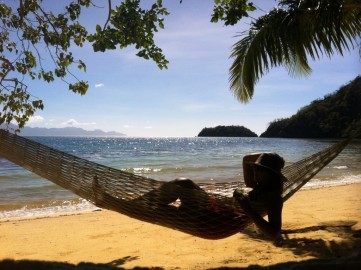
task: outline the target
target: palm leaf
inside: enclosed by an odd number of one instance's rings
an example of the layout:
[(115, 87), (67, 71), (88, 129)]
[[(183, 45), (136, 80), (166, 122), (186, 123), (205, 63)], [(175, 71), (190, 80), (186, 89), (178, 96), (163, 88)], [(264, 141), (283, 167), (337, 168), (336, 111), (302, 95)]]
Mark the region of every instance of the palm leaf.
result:
[(267, 14), (256, 19), (247, 33), (243, 33), (242, 38), (233, 46), (230, 58), (234, 58), (230, 71), (230, 88), (241, 102), (247, 102), (253, 97), (255, 84), (271, 67), (284, 66), (291, 76), (304, 76), (309, 74), (312, 70), (308, 63), (308, 58), (319, 59), (324, 55), (330, 57), (337, 53), (343, 55), (345, 51), (350, 51), (355, 48), (361, 35), (361, 0), (284, 0), (279, 2), (279, 7), (272, 10)]

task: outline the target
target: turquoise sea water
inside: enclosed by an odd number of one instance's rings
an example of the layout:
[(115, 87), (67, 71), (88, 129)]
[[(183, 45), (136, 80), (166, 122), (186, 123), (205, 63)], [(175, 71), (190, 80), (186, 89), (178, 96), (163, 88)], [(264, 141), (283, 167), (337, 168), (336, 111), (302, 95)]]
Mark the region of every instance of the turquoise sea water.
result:
[[(57, 137), (30, 137), (32, 139), (55, 148), (92, 161), (159, 180), (168, 181), (180, 177), (190, 178), (197, 182), (219, 182), (242, 181), (242, 157), (247, 153), (254, 152), (273, 151), (279, 153), (286, 161), (286, 165), (296, 161), (327, 147), (335, 142), (334, 140), (287, 139), (261, 138), (101, 138)], [(90, 209), (95, 209), (92, 205), (50, 182), (39, 177), (14, 164), (0, 158), (0, 219), (12, 217), (32, 216)], [(354, 140), (336, 159), (306, 185), (309, 187), (361, 181), (361, 140)]]

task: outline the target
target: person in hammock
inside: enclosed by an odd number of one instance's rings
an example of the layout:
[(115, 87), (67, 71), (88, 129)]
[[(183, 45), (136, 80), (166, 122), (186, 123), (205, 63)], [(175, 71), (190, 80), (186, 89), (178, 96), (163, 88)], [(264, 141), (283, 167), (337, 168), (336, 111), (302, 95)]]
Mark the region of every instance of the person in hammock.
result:
[[(242, 192), (235, 190), (233, 196), (247, 215), (267, 237), (276, 240), (280, 234), (282, 223), (282, 215), (283, 201), (281, 195), (283, 191), (283, 182), (285, 178), (280, 171), (285, 165), (284, 159), (275, 153), (255, 153), (246, 155), (243, 159), (243, 164), (244, 180), (247, 187), (250, 188), (248, 193)], [(216, 199), (206, 192), (190, 179), (180, 178), (164, 183), (159, 189), (152, 191), (141, 198), (165, 207), (179, 199), (181, 204), (179, 208), (183, 213), (188, 211), (191, 212), (198, 208), (205, 209), (220, 213), (227, 213), (236, 217), (241, 214), (236, 212), (234, 207), (217, 204)], [(253, 201), (261, 205), (265, 208), (268, 218), (268, 222), (251, 206)], [(244, 220), (240, 218), (240, 223)]]
[[(282, 221), (281, 217), (283, 204), (282, 198), (283, 182), (284, 176), (280, 173), (284, 165), (284, 160), (278, 155), (274, 153), (258, 153), (246, 155), (243, 160), (243, 164), (244, 178), (246, 186), (252, 189), (248, 193), (240, 192), (236, 190), (233, 195), (236, 202), (240, 205), (243, 212), (239, 212), (237, 208), (230, 204), (220, 201), (220, 198), (209, 194), (190, 179), (180, 178), (164, 183), (159, 187), (133, 200), (134, 206), (137, 205), (144, 209), (154, 210), (152, 220), (157, 214), (172, 213), (177, 213), (174, 218), (178, 217), (181, 222), (178, 226), (182, 227), (183, 216), (186, 220), (193, 220), (192, 223), (198, 228), (198, 232), (192, 229), (191, 233), (206, 238), (220, 238), (231, 235), (236, 232), (240, 232), (247, 225), (245, 214), (250, 218), (265, 235), (272, 239), (276, 239), (280, 233)], [(265, 209), (268, 216), (268, 222), (251, 206), (253, 201), (262, 204)], [(120, 205), (122, 200), (112, 197), (105, 192), (97, 198), (115, 202), (119, 201)], [(99, 202), (97, 206), (104, 207)], [(203, 215), (194, 216), (195, 213)], [(97, 180), (93, 184), (98, 185)]]
[[(283, 200), (281, 195), (283, 191), (283, 183), (286, 179), (280, 171), (284, 167), (285, 163), (284, 159), (275, 153), (256, 153), (247, 155), (243, 158), (243, 165), (244, 179), (246, 186), (252, 189), (248, 194), (245, 194), (236, 190), (233, 195), (247, 215), (266, 236), (272, 239), (277, 239), (280, 235), (282, 224), (282, 216)], [(268, 218), (267, 222), (251, 205), (252, 200), (260, 203), (265, 207)]]

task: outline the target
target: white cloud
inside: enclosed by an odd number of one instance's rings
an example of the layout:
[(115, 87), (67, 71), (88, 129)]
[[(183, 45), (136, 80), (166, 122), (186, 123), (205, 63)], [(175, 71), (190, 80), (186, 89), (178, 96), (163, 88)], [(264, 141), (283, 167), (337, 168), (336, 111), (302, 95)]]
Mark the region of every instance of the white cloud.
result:
[(37, 115), (35, 116), (31, 116), (29, 119), (28, 123), (30, 124), (43, 122), (44, 121), (44, 117)]
[(66, 121), (61, 124), (63, 126), (83, 126), (96, 125), (96, 123), (94, 122), (87, 123), (85, 122), (86, 123), (81, 123), (74, 119), (70, 119)]
[(97, 88), (100, 88), (106, 86), (102, 83), (99, 83), (94, 85), (96, 89)]
[(63, 125), (68, 126), (74, 126), (80, 124), (74, 119), (70, 119), (65, 122), (61, 124)]

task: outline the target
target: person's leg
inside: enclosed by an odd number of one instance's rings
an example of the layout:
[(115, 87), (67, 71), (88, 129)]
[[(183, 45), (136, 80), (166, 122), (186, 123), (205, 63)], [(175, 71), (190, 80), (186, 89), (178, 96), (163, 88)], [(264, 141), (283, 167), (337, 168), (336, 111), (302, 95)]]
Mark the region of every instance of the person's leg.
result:
[(179, 198), (181, 202), (181, 207), (184, 209), (188, 209), (203, 208), (208, 206), (209, 204), (209, 197), (208, 195), (201, 187), (191, 180), (186, 178), (179, 178), (169, 182), (171, 185), (179, 187), (175, 189), (176, 191), (177, 198)]
[(195, 183), (190, 179), (186, 178), (178, 178), (168, 182), (169, 183), (177, 185), (181, 187), (188, 188), (188, 189), (192, 189), (201, 190), (201, 188)]
[(187, 193), (191, 189), (199, 189), (199, 187), (192, 181), (189, 179), (178, 178), (180, 179), (175, 179), (171, 181), (162, 183), (159, 188), (157, 188), (149, 192), (134, 200), (135, 201), (140, 201), (150, 205), (167, 206), (171, 203), (175, 202), (176, 200), (181, 198), (183, 194)]
[(157, 195), (158, 202), (161, 204), (168, 204), (174, 202), (179, 198), (182, 202), (189, 199), (192, 195), (194, 190), (201, 190), (201, 188), (191, 180), (190, 179), (182, 178), (178, 178), (167, 182), (166, 182), (160, 187), (158, 191), (156, 191)]
[(181, 208), (191, 208), (200, 207), (205, 204), (209, 203), (208, 194), (196, 184), (192, 180), (184, 178), (179, 178), (171, 181), (162, 183), (160, 187), (149, 192), (134, 200), (142, 203), (151, 207), (162, 206), (170, 206), (168, 205), (175, 202), (179, 199), (181, 203)]

